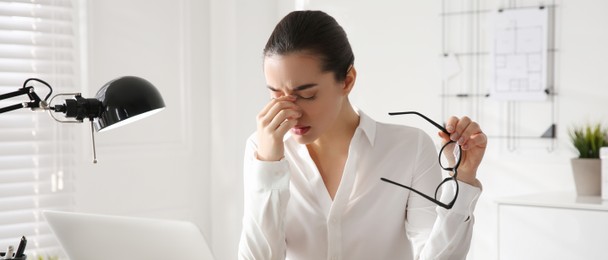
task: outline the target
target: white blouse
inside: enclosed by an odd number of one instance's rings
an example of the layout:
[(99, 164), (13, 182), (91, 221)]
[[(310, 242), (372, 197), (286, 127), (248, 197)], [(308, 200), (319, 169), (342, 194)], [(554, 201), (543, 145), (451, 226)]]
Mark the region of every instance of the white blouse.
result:
[[(298, 144), (288, 132), (285, 138), (285, 158), (276, 162), (257, 161), (255, 133), (247, 142), (244, 167), (245, 204), (241, 239), (238, 254), (240, 259), (284, 259), (299, 260), (342, 259), (347, 260), (366, 259), (465, 259), (470, 245), (474, 220), (473, 213), (481, 189), (461, 182), (458, 198), (453, 208), (448, 211), (406, 189), (381, 181), (381, 176), (406, 185), (432, 196), (443, 175), (437, 159), (437, 151), (431, 138), (419, 129), (405, 126), (379, 123), (359, 111), (360, 123), (353, 136), (340, 185), (332, 201), (315, 164), (311, 158), (305, 145)], [(453, 196), (453, 189), (444, 189), (442, 196)]]

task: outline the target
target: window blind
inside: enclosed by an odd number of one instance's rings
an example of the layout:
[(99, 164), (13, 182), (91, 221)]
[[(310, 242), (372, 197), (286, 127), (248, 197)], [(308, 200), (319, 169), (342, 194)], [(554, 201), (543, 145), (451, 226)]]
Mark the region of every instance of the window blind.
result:
[[(0, 114), (0, 251), (5, 251), (8, 245), (17, 246), (21, 235), (28, 237), (27, 251), (28, 259), (35, 259), (35, 255), (50, 256), (62, 256), (58, 242), (45, 222), (41, 212), (46, 209), (61, 210), (69, 210), (74, 207), (72, 179), (75, 162), (75, 130), (73, 125), (56, 123), (46, 112), (33, 112), (27, 109), (22, 109)], [(20, 88), (25, 80), (32, 77), (42, 79), (53, 86), (54, 94), (77, 92), (76, 84), (78, 80), (76, 73), (78, 66), (77, 37), (78, 27), (76, 1), (68, 0), (0, 0), (0, 94), (12, 92)], [(27, 101), (27, 95), (0, 101), (0, 108)], [(32, 83), (38, 95), (43, 99), (49, 90), (44, 85)]]

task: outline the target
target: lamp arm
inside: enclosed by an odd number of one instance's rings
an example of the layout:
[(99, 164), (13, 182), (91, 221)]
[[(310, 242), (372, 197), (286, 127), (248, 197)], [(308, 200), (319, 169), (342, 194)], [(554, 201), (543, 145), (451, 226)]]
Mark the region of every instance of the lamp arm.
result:
[(2, 108), (0, 108), (0, 113), (4, 113), (26, 107), (24, 103), (19, 103), (21, 104), (17, 104), (9, 106)]
[[(42, 110), (48, 110), (49, 108), (46, 102), (51, 95), (53, 91), (52, 87), (46, 82), (40, 79), (36, 78), (29, 78), (23, 82), (23, 87), (16, 91), (0, 95), (0, 100), (2, 100), (22, 95), (27, 95), (31, 101), (17, 104), (2, 108), (0, 108), (0, 113), (4, 113), (22, 108), (29, 108), (33, 110), (41, 109)], [(43, 84), (49, 88), (49, 92), (43, 101), (36, 93), (33, 86), (27, 86), (27, 83), (31, 81), (36, 81)]]
[(22, 95), (28, 95), (31, 101), (0, 108), (0, 113), (4, 113), (22, 108), (30, 108), (34, 110), (38, 108), (46, 109), (46, 103), (43, 102), (35, 92), (32, 86), (24, 87), (16, 91), (0, 95), (0, 100), (2, 100)]
[(2, 100), (14, 97), (21, 95), (27, 94), (32, 88), (33, 87), (27, 87), (23, 88), (20, 88), (19, 90), (12, 92), (0, 95), (0, 100)]

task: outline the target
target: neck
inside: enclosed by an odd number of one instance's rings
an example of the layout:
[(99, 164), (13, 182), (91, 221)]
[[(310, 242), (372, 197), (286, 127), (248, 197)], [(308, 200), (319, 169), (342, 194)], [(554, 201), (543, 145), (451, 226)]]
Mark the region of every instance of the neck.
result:
[(332, 127), (315, 141), (307, 146), (309, 146), (308, 148), (316, 151), (317, 153), (321, 151), (326, 152), (335, 152), (339, 153), (348, 152), (348, 148), (355, 131), (359, 124), (359, 116), (355, 111), (347, 100), (344, 104), (336, 121)]

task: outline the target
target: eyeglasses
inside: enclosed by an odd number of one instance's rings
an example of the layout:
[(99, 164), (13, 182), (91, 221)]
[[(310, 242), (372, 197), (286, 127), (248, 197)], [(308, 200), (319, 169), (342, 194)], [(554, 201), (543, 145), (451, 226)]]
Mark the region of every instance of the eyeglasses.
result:
[[(393, 181), (382, 177), (381, 180), (398, 186), (410, 190), (436, 204), (444, 208), (448, 209), (452, 208), (457, 198), (459, 189), (457, 178), (458, 171), (457, 170), (461, 160), (461, 155), (462, 153), (461, 146), (454, 141), (450, 140), (442, 146), (439, 152), (439, 164), (442, 169), (446, 171), (451, 172), (451, 176), (443, 179), (443, 180), (437, 187), (435, 191), (434, 197), (425, 194), (413, 188)], [(439, 190), (445, 186), (455, 188), (455, 194), (452, 200), (446, 203), (439, 200), (438, 197)], [(448, 131), (444, 127), (420, 113), (413, 111), (409, 111), (405, 112), (392, 112), (388, 115), (398, 115), (413, 114), (421, 117), (445, 133), (450, 135)]]

